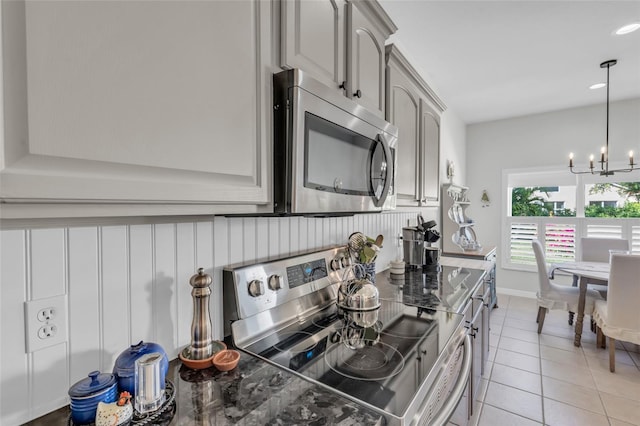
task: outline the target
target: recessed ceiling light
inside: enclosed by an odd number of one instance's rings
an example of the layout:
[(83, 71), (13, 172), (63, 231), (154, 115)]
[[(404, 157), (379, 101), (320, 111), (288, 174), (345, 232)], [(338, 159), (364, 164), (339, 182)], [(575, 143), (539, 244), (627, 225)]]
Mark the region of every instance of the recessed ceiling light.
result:
[(590, 86), (589, 89), (597, 89), (602, 88), (606, 86), (606, 83), (597, 83)]
[(628, 34), (637, 30), (640, 29), (640, 22), (635, 22), (621, 27), (615, 31), (616, 36), (617, 35), (623, 35)]

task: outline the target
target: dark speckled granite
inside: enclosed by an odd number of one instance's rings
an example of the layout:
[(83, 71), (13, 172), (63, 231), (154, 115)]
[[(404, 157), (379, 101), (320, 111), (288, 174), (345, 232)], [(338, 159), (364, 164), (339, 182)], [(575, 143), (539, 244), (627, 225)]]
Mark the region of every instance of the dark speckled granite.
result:
[[(178, 359), (170, 363), (168, 378), (173, 382), (176, 389), (176, 412), (171, 420), (153, 424), (173, 425), (338, 425), (342, 426), (361, 425), (385, 425), (383, 416), (274, 366), (241, 352), (241, 360), (234, 370), (227, 372), (220, 372), (214, 367), (203, 370), (191, 370), (182, 365)], [(67, 424), (69, 410), (68, 406), (28, 423), (32, 426), (59, 425)]]
[(224, 425), (228, 424), (253, 425), (367, 425), (385, 424), (382, 416), (320, 387), (267, 363), (243, 353), (238, 367), (230, 372), (219, 372), (214, 367), (204, 370), (191, 370), (174, 362), (171, 363), (170, 374), (177, 388), (177, 410), (176, 419), (171, 424), (181, 425), (194, 424), (207, 424)]

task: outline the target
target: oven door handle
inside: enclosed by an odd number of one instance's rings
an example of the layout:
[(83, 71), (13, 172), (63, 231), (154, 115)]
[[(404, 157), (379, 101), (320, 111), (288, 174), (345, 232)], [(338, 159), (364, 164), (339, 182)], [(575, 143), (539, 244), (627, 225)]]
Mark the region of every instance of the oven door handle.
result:
[(432, 419), (428, 424), (438, 425), (442, 425), (446, 424), (453, 414), (464, 393), (470, 375), (472, 364), (472, 344), (471, 337), (467, 334), (464, 339), (464, 352), (461, 372), (456, 383), (453, 388), (448, 399), (440, 410)]

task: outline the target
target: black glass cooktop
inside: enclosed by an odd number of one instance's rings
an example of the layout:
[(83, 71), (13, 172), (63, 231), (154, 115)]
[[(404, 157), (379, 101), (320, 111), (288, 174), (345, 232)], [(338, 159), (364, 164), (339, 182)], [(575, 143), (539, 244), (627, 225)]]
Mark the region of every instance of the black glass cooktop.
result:
[(379, 289), (381, 298), (431, 310), (444, 310), (459, 313), (463, 310), (466, 302), (471, 295), (475, 286), (484, 274), (484, 270), (445, 266), (440, 266), (436, 269), (424, 270), (420, 269), (407, 271), (402, 275), (398, 275), (387, 273), (377, 280), (376, 285)]
[(246, 351), (360, 402), (366, 403), (399, 417), (403, 416), (417, 391), (432, 371), (437, 359), (462, 321), (462, 316), (439, 310), (429, 310), (390, 300), (382, 300), (380, 309), (362, 312), (346, 311), (333, 304), (321, 311), (297, 322), (244, 348)]

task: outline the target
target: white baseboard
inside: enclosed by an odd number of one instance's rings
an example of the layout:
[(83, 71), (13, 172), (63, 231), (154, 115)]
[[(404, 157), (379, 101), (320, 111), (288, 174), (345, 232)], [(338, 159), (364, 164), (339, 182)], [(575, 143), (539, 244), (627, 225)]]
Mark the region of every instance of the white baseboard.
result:
[(526, 291), (507, 288), (496, 288), (496, 292), (498, 296), (502, 295), (513, 296), (535, 299), (537, 298), (536, 292)]

